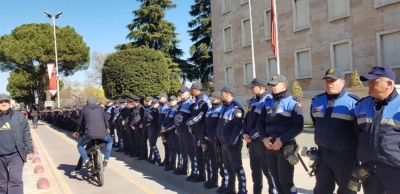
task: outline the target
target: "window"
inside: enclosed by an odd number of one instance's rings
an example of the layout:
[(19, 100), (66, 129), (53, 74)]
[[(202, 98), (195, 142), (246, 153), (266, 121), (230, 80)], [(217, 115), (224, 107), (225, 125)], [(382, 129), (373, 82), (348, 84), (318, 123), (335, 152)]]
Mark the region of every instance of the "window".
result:
[(224, 50), (226, 52), (233, 50), (232, 43), (233, 45), (232, 40), (232, 30), (231, 26), (224, 28), (223, 32)]
[(396, 29), (395, 29), (382, 32), (378, 32), (377, 35), (378, 64), (382, 66), (400, 67), (400, 52), (399, 47), (400, 49), (400, 28)]
[(234, 71), (233, 67), (226, 67), (225, 72), (225, 85), (232, 85), (233, 87), (234, 83)]
[(247, 1), (249, 0), (241, 0), (241, 5), (242, 5), (249, 2)]
[(267, 40), (271, 39), (271, 12), (272, 11), (268, 10), (264, 12), (264, 19), (265, 35), (265, 40)]
[(309, 0), (292, 0), (292, 5), (293, 25), (293, 30), (294, 32), (306, 29), (310, 27), (310, 23), (309, 4)]
[(331, 67), (337, 68), (341, 69), (344, 73), (351, 73), (353, 68), (352, 50), (351, 47), (352, 44), (350, 39), (346, 39), (348, 40), (344, 40), (331, 43), (331, 47), (330, 51), (331, 57)]
[(400, 0), (374, 0), (375, 4), (375, 8), (377, 8), (392, 4), (399, 2), (400, 2)]
[(295, 73), (296, 79), (307, 78), (311, 78), (312, 76), (312, 67), (311, 52), (311, 48), (304, 48), (306, 49), (301, 49), (294, 52), (295, 62)]
[(244, 84), (246, 85), (250, 84), (253, 79), (254, 79), (253, 72), (253, 66), (251, 61), (249, 62), (244, 63), (243, 69), (244, 75)]
[(223, 14), (228, 12), (231, 11), (231, 0), (222, 0), (222, 12)]
[(332, 21), (350, 16), (350, 0), (329, 0), (328, 5), (329, 17), (329, 21)]
[(246, 19), (242, 20), (242, 47), (247, 46), (251, 44), (251, 36), (250, 23), (250, 19)]
[(267, 59), (267, 80), (268, 80), (273, 76), (278, 74), (277, 67), (277, 63), (274, 57), (270, 57), (268, 58)]

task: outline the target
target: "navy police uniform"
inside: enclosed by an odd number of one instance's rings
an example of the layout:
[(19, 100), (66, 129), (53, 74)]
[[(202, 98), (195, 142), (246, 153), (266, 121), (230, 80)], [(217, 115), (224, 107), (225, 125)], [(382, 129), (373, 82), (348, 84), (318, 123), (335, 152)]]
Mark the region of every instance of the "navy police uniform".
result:
[(165, 168), (166, 171), (173, 170), (175, 170), (177, 162), (176, 161), (177, 156), (180, 152), (179, 146), (179, 142), (177, 134), (175, 133), (174, 118), (178, 108), (178, 105), (174, 105), (176, 106), (172, 106), (167, 110), (167, 114), (165, 118), (162, 126), (166, 128), (166, 135), (169, 151), (169, 158), (165, 158), (168, 160), (166, 162), (167, 164)]
[(280, 150), (276, 151), (267, 149), (267, 158), (270, 171), (274, 180), (275, 185), (279, 194), (289, 194), (292, 192), (296, 192), (296, 188), (293, 181), (294, 170), (294, 166), (289, 163), (283, 156), (283, 150), (286, 144), (295, 144), (295, 137), (301, 133), (303, 129), (304, 123), (303, 110), (300, 103), (292, 96), (290, 96), (290, 91), (285, 91), (278, 94), (273, 94), (273, 98), (266, 100), (261, 110), (261, 113), (257, 122), (257, 128), (261, 140), (268, 137), (279, 138), (283, 145)]

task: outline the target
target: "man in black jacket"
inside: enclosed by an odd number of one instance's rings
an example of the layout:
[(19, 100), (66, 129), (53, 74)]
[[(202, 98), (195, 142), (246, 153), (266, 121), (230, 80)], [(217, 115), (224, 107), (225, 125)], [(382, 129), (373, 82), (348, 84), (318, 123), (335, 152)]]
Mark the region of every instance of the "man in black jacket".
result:
[[(87, 169), (91, 167), (88, 156), (84, 148), (85, 145), (89, 143), (93, 139), (99, 139), (107, 142), (106, 148), (105, 150), (104, 165), (106, 165), (111, 153), (112, 145), (113, 141), (109, 133), (109, 125), (108, 120), (104, 111), (104, 108), (96, 104), (97, 100), (90, 96), (87, 100), (87, 105), (83, 109), (78, 121), (77, 128), (76, 132), (72, 135), (77, 138), (82, 135), (82, 136), (78, 142), (78, 150)], [(84, 125), (84, 128), (81, 132), (81, 126)]]
[(23, 184), (22, 173), (24, 162), (28, 159), (32, 159), (34, 151), (28, 121), (22, 113), (14, 111), (10, 108), (10, 97), (5, 94), (0, 94), (0, 193), (23, 194)]

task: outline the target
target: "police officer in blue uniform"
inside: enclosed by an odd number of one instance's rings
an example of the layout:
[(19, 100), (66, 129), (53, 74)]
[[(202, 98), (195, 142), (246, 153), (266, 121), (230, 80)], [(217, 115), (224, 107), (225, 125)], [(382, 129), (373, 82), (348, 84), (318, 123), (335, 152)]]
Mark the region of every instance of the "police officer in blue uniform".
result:
[(304, 125), (303, 109), (300, 103), (292, 96), (291, 96), (287, 86), (288, 82), (285, 76), (281, 75), (276, 75), (268, 82), (273, 98), (265, 100), (264, 104), (257, 122), (257, 128), (259, 135), (267, 149), (267, 157), (269, 168), (279, 194), (285, 194), (298, 193), (293, 181), (294, 169), (293, 162), (299, 159), (293, 154), (292, 154), (290, 158), (286, 148), (296, 145), (295, 137), (302, 132)]
[(115, 123), (117, 128), (117, 132), (119, 147), (116, 151), (117, 152), (124, 152), (125, 150), (123, 135), (125, 126), (122, 125), (123, 116), (126, 112), (127, 111), (126, 104), (125, 105), (126, 101), (125, 99), (118, 99), (119, 107), (117, 110), (117, 111), (114, 118), (114, 123)]
[(175, 131), (174, 121), (174, 117), (176, 113), (178, 108), (177, 101), (178, 100), (175, 96), (171, 96), (169, 99), (169, 108), (168, 108), (166, 116), (163, 123), (162, 124), (161, 129), (161, 133), (164, 133), (166, 138), (168, 138), (167, 143), (168, 143), (169, 153), (169, 158), (166, 158), (167, 165), (165, 167), (165, 171), (175, 170), (176, 168), (176, 159), (178, 154), (180, 154), (179, 144), (179, 140), (177, 135)]
[(124, 120), (122, 122), (124, 123), (121, 125), (125, 126), (125, 130), (123, 134), (123, 138), (125, 143), (125, 150), (124, 154), (129, 156), (132, 157), (135, 155), (133, 148), (134, 144), (133, 142), (134, 138), (134, 134), (133, 130), (129, 124), (131, 119), (132, 119), (133, 103), (133, 99), (129, 98), (126, 99), (127, 103), (126, 106), (127, 110), (123, 116)]
[(333, 193), (335, 189), (335, 182), (338, 186), (337, 193), (342, 194), (356, 193), (347, 187), (350, 180), (351, 174), (356, 167), (357, 162), (356, 158), (357, 136), (354, 129), (352, 112), (359, 97), (348, 92), (344, 89), (345, 83), (345, 77), (342, 71), (337, 68), (331, 68), (325, 72), (324, 79), (326, 92), (318, 95), (313, 98), (311, 105), (310, 112), (313, 123), (315, 127), (315, 142), (318, 147), (318, 153), (320, 161), (317, 165), (315, 173), (316, 179), (316, 184), (314, 190), (314, 194), (322, 194)]
[(109, 120), (110, 132), (110, 134), (112, 138), (114, 143), (113, 144), (113, 148), (117, 148), (117, 142), (115, 140), (115, 124), (113, 123), (113, 119), (115, 115), (115, 108), (116, 108), (115, 104), (113, 100), (109, 100), (108, 102), (107, 100), (106, 113), (106, 114)]
[(132, 141), (132, 149), (133, 153), (132, 156), (135, 157), (139, 157), (141, 156), (140, 149), (140, 144), (142, 132), (139, 127), (140, 123), (145, 111), (143, 106), (140, 103), (141, 98), (135, 95), (132, 96), (133, 103), (133, 107), (128, 124), (129, 124), (131, 130), (130, 134)]
[(240, 103), (234, 100), (234, 90), (233, 86), (227, 85), (221, 89), (221, 99), (223, 102), (223, 106), (221, 112), (220, 117), (217, 124), (217, 136), (222, 145), (222, 159), (228, 173), (228, 183), (227, 188), (219, 193), (229, 194), (236, 193), (235, 186), (235, 177), (237, 177), (239, 186), (238, 187), (239, 190), (238, 193), (247, 193), (246, 186), (246, 181), (244, 169), (243, 169), (241, 152), (243, 144), (241, 136), (243, 125), (243, 117), (244, 111)]
[(174, 118), (174, 123), (178, 133), (180, 149), (182, 157), (182, 166), (173, 173), (179, 175), (187, 175), (188, 155), (191, 161), (191, 167), (192, 171), (186, 180), (189, 181), (196, 176), (196, 173), (194, 163), (194, 159), (195, 155), (194, 151), (193, 138), (186, 123), (191, 116), (190, 108), (193, 102), (193, 101), (190, 97), (190, 89), (184, 85), (179, 92), (181, 100), (179, 103), (177, 112)]
[(161, 164), (161, 160), (158, 148), (156, 144), (157, 143), (158, 135), (160, 132), (161, 128), (160, 128), (158, 119), (159, 115), (159, 102), (157, 99), (153, 99), (152, 102), (152, 107), (153, 107), (149, 113), (145, 117), (145, 121), (144, 126), (148, 126), (148, 136), (150, 147), (152, 155), (153, 160), (149, 160), (149, 163), (153, 164), (158, 163), (156, 164)]
[[(381, 66), (375, 66), (366, 74), (360, 77), (362, 81), (368, 81), (368, 97), (364, 98), (358, 103), (354, 109), (354, 114), (357, 121), (359, 142), (357, 152), (357, 157), (361, 164), (358, 169), (359, 173), (362, 168), (364, 173), (359, 174), (366, 180), (362, 183), (364, 194), (379, 194), (383, 193), (390, 194), (396, 194), (400, 193), (400, 127), (400, 97), (395, 88), (396, 75), (389, 67)], [(365, 171), (368, 172), (369, 178), (365, 177)]]
[[(163, 92), (161, 92), (157, 97), (159, 101), (159, 119), (158, 117), (159, 122), (159, 126), (162, 127), (169, 109), (168, 98), (167, 94)], [(165, 153), (164, 161), (158, 166), (168, 166), (169, 164), (169, 152), (170, 150), (168, 146), (168, 141), (167, 134), (165, 133), (161, 133), (162, 142), (164, 147)]]
[(148, 137), (148, 126), (143, 125), (147, 122), (146, 119), (147, 115), (150, 113), (153, 108), (151, 105), (153, 98), (150, 96), (144, 100), (144, 104), (145, 110), (144, 114), (139, 124), (139, 132), (140, 130), (142, 134), (140, 144), (140, 152), (141, 156), (137, 158), (139, 159), (137, 160), (149, 160), (147, 159), (151, 158), (151, 153), (149, 158), (148, 156), (148, 143), (147, 145)]
[(266, 92), (267, 82), (260, 78), (254, 78), (249, 85), (251, 92), (254, 97), (249, 101), (248, 107), (248, 111), (244, 119), (243, 128), (243, 138), (247, 143), (249, 150), (250, 162), (250, 166), (252, 171), (253, 189), (253, 193), (261, 194), (263, 187), (263, 174), (267, 178), (268, 184), (268, 193), (273, 194), (274, 185), (273, 181), (272, 176), (269, 171), (268, 163), (266, 154), (266, 148), (263, 143), (259, 136), (257, 129), (257, 121), (260, 114), (262, 106), (265, 100), (273, 97)]
[(205, 166), (202, 148), (201, 144), (204, 142), (204, 134), (205, 120), (205, 116), (208, 110), (211, 105), (208, 99), (208, 97), (203, 91), (203, 86), (199, 83), (193, 83), (190, 91), (191, 95), (195, 97), (195, 101), (190, 108), (192, 116), (187, 122), (188, 127), (190, 128), (193, 136), (193, 142), (195, 149), (194, 148), (195, 154), (195, 167), (197, 170), (197, 176), (192, 178), (191, 182), (206, 182), (205, 171)]
[(206, 117), (206, 123), (204, 132), (204, 136), (205, 142), (207, 149), (202, 151), (204, 152), (205, 163), (207, 166), (206, 170), (207, 174), (207, 181), (204, 185), (204, 189), (210, 189), (218, 187), (218, 172), (222, 179), (221, 186), (217, 192), (225, 189), (225, 180), (226, 182), (223, 166), (221, 149), (218, 149), (221, 147), (216, 134), (216, 130), (218, 122), (221, 112), (223, 104), (220, 98), (220, 91), (215, 91), (210, 97), (209, 99), (212, 105), (207, 112)]

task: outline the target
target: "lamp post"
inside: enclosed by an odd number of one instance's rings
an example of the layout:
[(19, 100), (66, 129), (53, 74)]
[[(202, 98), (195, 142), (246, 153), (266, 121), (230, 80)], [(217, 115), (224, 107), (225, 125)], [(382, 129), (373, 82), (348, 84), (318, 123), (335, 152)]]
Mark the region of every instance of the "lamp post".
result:
[(58, 68), (58, 60), (57, 49), (56, 34), (56, 30), (55, 19), (58, 19), (62, 14), (62, 12), (58, 12), (55, 16), (53, 16), (49, 13), (48, 12), (44, 12), (45, 16), (49, 17), (53, 21), (54, 33), (54, 37), (55, 53), (56, 73), (57, 95), (57, 108), (60, 108), (60, 103), (59, 86)]

